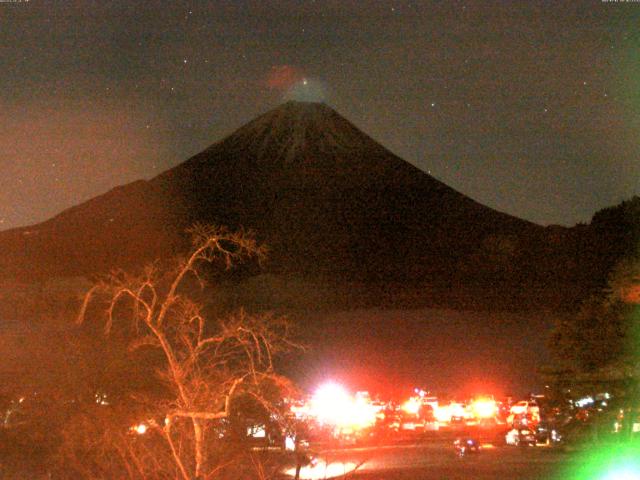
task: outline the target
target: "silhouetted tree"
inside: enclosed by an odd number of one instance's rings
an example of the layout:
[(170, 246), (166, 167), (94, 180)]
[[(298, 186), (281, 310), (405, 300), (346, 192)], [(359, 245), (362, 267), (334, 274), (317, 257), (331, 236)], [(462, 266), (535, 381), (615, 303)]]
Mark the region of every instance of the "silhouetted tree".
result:
[(598, 390), (617, 390), (619, 395), (628, 397), (634, 396), (640, 373), (639, 356), (640, 338), (639, 334), (640, 316), (638, 311), (640, 282), (640, 262), (636, 254), (621, 259), (610, 273), (607, 286), (599, 295), (593, 296), (583, 303), (577, 312), (564, 315), (557, 323), (551, 337), (550, 345), (556, 354), (559, 364), (556, 372), (563, 372), (555, 379), (572, 388), (577, 393), (594, 393)]
[(290, 339), (288, 322), (269, 315), (251, 315), (242, 310), (214, 322), (206, 317), (202, 305), (192, 299), (194, 288), (203, 285), (203, 264), (217, 262), (227, 268), (243, 257), (261, 257), (265, 251), (250, 235), (209, 227), (196, 227), (194, 231), (194, 247), (189, 256), (172, 269), (149, 266), (139, 276), (118, 272), (95, 284), (86, 296), (77, 322), (96, 321), (101, 312), (106, 335), (128, 339), (129, 358), (147, 366), (136, 374), (139, 364), (122, 365), (122, 374), (130, 387), (115, 395), (111, 395), (111, 385), (104, 385), (104, 396), (82, 410), (66, 426), (59, 464), (68, 475), (89, 478), (179, 478), (183, 479), (242, 478), (250, 469), (252, 478), (265, 478), (271, 474), (268, 466), (260, 455), (232, 441), (232, 426), (240, 418), (280, 420), (284, 418), (283, 399), (292, 389), (290, 382), (274, 371), (273, 356), (298, 346)]

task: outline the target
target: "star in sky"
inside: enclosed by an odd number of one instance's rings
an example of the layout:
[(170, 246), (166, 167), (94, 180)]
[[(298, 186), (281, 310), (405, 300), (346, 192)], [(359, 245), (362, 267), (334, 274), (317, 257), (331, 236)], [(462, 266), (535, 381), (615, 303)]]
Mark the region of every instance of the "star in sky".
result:
[[(0, 18), (9, 18), (0, 33), (6, 67), (0, 80), (0, 152), (2, 184), (11, 186), (0, 193), (0, 216), (8, 227), (38, 222), (122, 183), (150, 177), (185, 160), (287, 98), (325, 102), (390, 150), (480, 203), (542, 224), (586, 221), (597, 210), (638, 193), (639, 166), (637, 84), (637, 23), (632, 5), (580, 1), (550, 5), (404, 1), (356, 2), (254, 2), (250, 7), (232, 2), (184, 4), (154, 0), (134, 4), (118, 0), (61, 6), (31, 2), (18, 5), (0, 4)], [(56, 163), (57, 185), (49, 175), (52, 161)]]

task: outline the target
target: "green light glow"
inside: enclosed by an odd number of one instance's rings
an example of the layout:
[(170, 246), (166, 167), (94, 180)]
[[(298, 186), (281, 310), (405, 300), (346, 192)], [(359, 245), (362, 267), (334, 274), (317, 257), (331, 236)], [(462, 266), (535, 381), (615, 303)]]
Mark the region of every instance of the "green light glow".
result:
[(619, 444), (615, 443), (593, 449), (590, 449), (580, 455), (570, 463), (567, 469), (559, 478), (570, 480), (640, 480), (640, 447), (637, 443), (631, 444)]
[(636, 466), (627, 467), (625, 466), (623, 467), (617, 468), (612, 471), (607, 473), (602, 479), (605, 480), (632, 480), (640, 478), (640, 474)]

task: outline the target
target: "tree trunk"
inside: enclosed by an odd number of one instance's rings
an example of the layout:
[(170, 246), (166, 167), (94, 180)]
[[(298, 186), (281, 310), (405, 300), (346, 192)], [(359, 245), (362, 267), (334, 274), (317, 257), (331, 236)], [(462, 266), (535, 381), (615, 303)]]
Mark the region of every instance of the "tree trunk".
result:
[(204, 449), (204, 432), (200, 419), (192, 419), (194, 431), (195, 467), (195, 478), (197, 479), (201, 478), (202, 468), (203, 470), (204, 457), (203, 453)]

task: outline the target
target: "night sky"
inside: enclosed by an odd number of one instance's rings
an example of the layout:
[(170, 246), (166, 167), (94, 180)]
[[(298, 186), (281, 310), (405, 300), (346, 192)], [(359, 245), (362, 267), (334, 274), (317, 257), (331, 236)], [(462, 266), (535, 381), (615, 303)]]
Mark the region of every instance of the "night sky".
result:
[(589, 1), (505, 3), (453, 1), (448, 2), (348, 0), (325, 1), (86, 1), (0, 0), (0, 229), (35, 223), (123, 183), (153, 176), (181, 162), (287, 98), (324, 101), (393, 152), (461, 192), (486, 205), (538, 223), (571, 225), (588, 220), (595, 211), (640, 193), (640, 3)]

